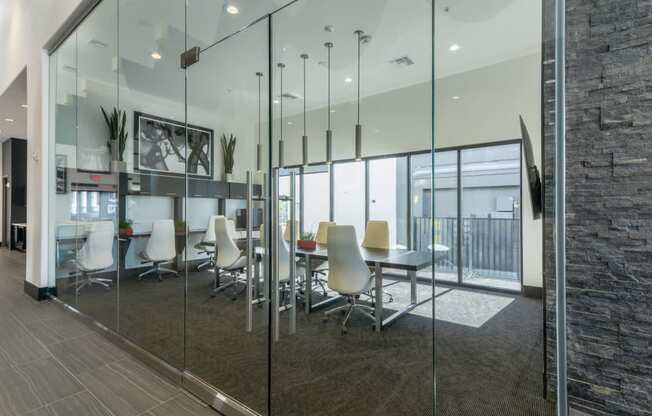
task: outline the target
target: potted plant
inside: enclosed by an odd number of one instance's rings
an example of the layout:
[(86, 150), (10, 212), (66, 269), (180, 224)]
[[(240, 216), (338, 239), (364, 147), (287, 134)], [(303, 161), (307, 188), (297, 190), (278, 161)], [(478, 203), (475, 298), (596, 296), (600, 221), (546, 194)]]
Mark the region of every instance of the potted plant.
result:
[(133, 232), (132, 223), (130, 220), (124, 220), (119, 222), (119, 236), (125, 238), (129, 238), (133, 236)]
[(126, 164), (123, 159), (124, 152), (128, 136), (126, 129), (126, 111), (116, 109), (115, 107), (109, 116), (105, 110), (101, 105), (101, 109), (109, 134), (109, 139), (107, 142), (107, 146), (110, 154), (116, 159), (112, 160), (112, 171), (116, 172), (126, 172)]
[(297, 240), (297, 244), (298, 248), (305, 250), (315, 250), (317, 244), (315, 240), (314, 239), (314, 233), (309, 232), (305, 232), (303, 233), (302, 233), (299, 240)]
[(234, 162), (234, 156), (236, 144), (236, 137), (232, 134), (230, 134), (228, 140), (224, 133), (223, 133), (220, 140), (221, 142), (223, 156), (224, 168), (225, 179), (227, 182), (231, 182), (232, 178)]

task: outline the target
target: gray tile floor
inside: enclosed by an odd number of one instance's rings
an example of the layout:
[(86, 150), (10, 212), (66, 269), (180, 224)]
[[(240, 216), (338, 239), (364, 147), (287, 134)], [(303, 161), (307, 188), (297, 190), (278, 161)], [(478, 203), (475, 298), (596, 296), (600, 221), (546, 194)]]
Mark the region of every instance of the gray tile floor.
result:
[(36, 302), (23, 293), (25, 266), (25, 254), (0, 249), (0, 416), (191, 416), (214, 416), (218, 414), (178, 388), (165, 381), (153, 372), (51, 302)]

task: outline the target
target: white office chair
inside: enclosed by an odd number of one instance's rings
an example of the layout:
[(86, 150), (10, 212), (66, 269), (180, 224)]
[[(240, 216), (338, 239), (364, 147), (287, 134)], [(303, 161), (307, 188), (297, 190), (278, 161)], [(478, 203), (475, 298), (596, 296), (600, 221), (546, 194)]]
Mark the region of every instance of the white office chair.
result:
[(179, 275), (177, 271), (168, 268), (160, 267), (164, 264), (169, 263), (176, 257), (175, 232), (174, 221), (170, 219), (168, 220), (158, 220), (153, 223), (153, 229), (145, 249), (140, 255), (144, 262), (153, 262), (153, 267), (138, 275), (139, 280), (151, 274), (156, 274), (159, 281), (162, 281), (162, 273), (170, 273), (179, 278)]
[(108, 289), (113, 279), (94, 277), (92, 275), (100, 272), (112, 266), (114, 261), (113, 255), (114, 229), (114, 223), (111, 221), (94, 222), (85, 243), (78, 252), (74, 262), (82, 277), (75, 283), (77, 295), (85, 287), (97, 284)]
[[(379, 220), (370, 220), (367, 224), (364, 237), (361, 246), (365, 248), (371, 249), (390, 250), (390, 233), (389, 224), (387, 221)], [(388, 304), (394, 301), (393, 295), (384, 288), (382, 293), (388, 296)]]
[(373, 307), (357, 303), (357, 298), (362, 294), (369, 291), (372, 285), (373, 278), (368, 266), (362, 257), (356, 236), (354, 227), (350, 225), (330, 226), (328, 233), (329, 268), (328, 281), (328, 287), (347, 299), (347, 304), (327, 311), (324, 315), (324, 321), (327, 321), (329, 316), (340, 311), (347, 311), (341, 327), (342, 334), (347, 332), (347, 323), (352, 313), (356, 310), (374, 322)]
[(206, 261), (197, 266), (197, 271), (202, 271), (200, 270), (207, 266), (214, 268), (215, 266), (215, 220), (220, 216), (216, 215), (212, 215), (209, 219), (206, 232), (203, 237), (201, 242), (194, 246), (201, 254), (206, 254), (210, 257)]
[[(244, 269), (247, 263), (247, 258), (237, 246), (233, 239), (233, 232), (228, 220), (223, 216), (218, 216), (215, 220), (215, 240), (216, 258), (215, 262), (218, 269), (216, 277), (215, 286), (212, 296), (221, 291), (238, 284), (240, 275)], [(221, 282), (222, 271), (227, 273), (231, 276), (231, 281), (224, 284), (217, 285)]]

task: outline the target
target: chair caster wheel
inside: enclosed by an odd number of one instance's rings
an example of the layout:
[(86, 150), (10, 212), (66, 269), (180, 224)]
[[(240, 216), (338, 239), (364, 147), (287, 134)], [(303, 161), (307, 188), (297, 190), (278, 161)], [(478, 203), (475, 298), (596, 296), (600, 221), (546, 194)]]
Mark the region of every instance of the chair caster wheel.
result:
[(348, 333), (348, 329), (344, 328), (341, 329), (341, 334), (344, 335), (346, 335)]

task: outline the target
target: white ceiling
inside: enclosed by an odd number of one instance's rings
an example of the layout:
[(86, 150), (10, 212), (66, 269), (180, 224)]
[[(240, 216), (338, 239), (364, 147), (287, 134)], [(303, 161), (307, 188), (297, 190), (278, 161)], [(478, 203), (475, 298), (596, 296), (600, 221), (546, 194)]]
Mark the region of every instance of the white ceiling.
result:
[[(26, 103), (26, 70), (23, 70), (7, 89), (0, 97), (0, 141), (13, 137), (26, 139), (26, 117), (27, 109), (20, 106)], [(6, 118), (13, 119), (15, 122), (9, 122), (5, 120)]]
[[(372, 36), (371, 43), (362, 46), (362, 71), (361, 94), (365, 96), (421, 83), (431, 78), (432, 46), (431, 14), (432, 0), (300, 0), (275, 14), (273, 20), (273, 61), (286, 63), (284, 91), (302, 96), (303, 81), (300, 54), (308, 53), (308, 108), (320, 108), (326, 104), (326, 50), (323, 45), (327, 40), (333, 42), (332, 59), (332, 103), (354, 102), (356, 90), (356, 43), (353, 31), (360, 28)], [(116, 28), (117, 14), (116, 2), (104, 0), (80, 28), (77, 38), (70, 38), (59, 53), (59, 68), (78, 69), (79, 77), (110, 85), (119, 77), (121, 87), (172, 100), (184, 101), (183, 74), (179, 68), (179, 54), (188, 46), (199, 45), (203, 48), (247, 25), (257, 18), (286, 4), (288, 0), (227, 0), (240, 9), (239, 15), (225, 13), (226, 0), (189, 0), (187, 12), (188, 38), (184, 37), (185, 23), (184, 1), (167, 1), (163, 7), (160, 0), (119, 0), (120, 26)], [(437, 79), (539, 52), (541, 33), (541, 0), (435, 0), (435, 71)], [(188, 71), (189, 103), (212, 112), (229, 101), (255, 98), (257, 94), (257, 71), (267, 74), (267, 22), (263, 21), (202, 53), (201, 62)], [(388, 61), (408, 55), (415, 65), (397, 68)], [(286, 103), (286, 114), (299, 113), (303, 104), (301, 99)], [(151, 59), (153, 50), (163, 55), (161, 60)], [(461, 46), (457, 52), (448, 51), (452, 43)], [(78, 46), (77, 62), (72, 43), (76, 41)], [(332, 25), (334, 32), (325, 32), (325, 25)], [(354, 78), (354, 82), (344, 83), (346, 77)], [(230, 95), (234, 90), (241, 94), (235, 98)], [(98, 47), (93, 41), (100, 41), (105, 47)], [(120, 72), (115, 72), (119, 61)]]

